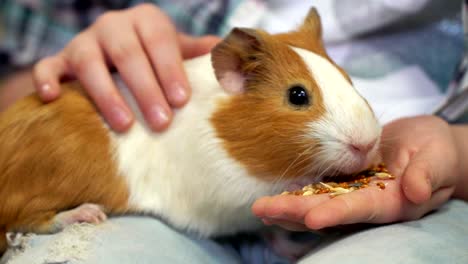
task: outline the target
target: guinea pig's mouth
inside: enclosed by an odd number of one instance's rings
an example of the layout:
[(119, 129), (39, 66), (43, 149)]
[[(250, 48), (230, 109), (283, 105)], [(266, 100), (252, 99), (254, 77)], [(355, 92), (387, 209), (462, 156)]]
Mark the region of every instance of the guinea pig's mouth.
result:
[(342, 166), (339, 170), (340, 173), (339, 174), (349, 175), (363, 170), (370, 166), (370, 162), (366, 159), (358, 158), (360, 159), (354, 160), (351, 162), (347, 162), (349, 163), (345, 165), (347, 166)]
[(287, 183), (285, 191), (291, 191), (301, 189), (306, 185), (313, 184), (325, 181), (331, 181), (335, 178), (346, 177), (358, 173), (367, 169), (374, 164), (378, 163), (375, 155), (370, 155), (369, 157), (363, 158), (350, 158), (344, 157), (344, 160), (339, 160), (330, 165), (328, 169), (322, 170), (318, 170), (311, 174), (296, 178)]
[(357, 169), (349, 167), (351, 172), (345, 172), (337, 170), (327, 172), (323, 171), (322, 173), (314, 175), (305, 176), (292, 180), (286, 184), (286, 187), (284, 191), (290, 192), (301, 189), (306, 186), (312, 184), (316, 184), (322, 182), (332, 182), (343, 178), (347, 178), (352, 175), (362, 172), (369, 168), (371, 165), (370, 163), (369, 165), (356, 167)]
[(365, 170), (373, 165), (378, 163), (379, 159), (378, 151), (379, 145), (379, 139), (376, 139), (366, 144), (349, 143), (349, 141), (333, 140), (332, 145), (325, 148), (333, 151), (329, 152), (323, 152), (324, 156), (317, 156), (311, 169), (308, 174), (289, 179), (291, 180), (286, 185), (286, 191), (301, 189), (307, 185), (327, 181), (333, 181), (334, 178), (346, 177)]
[(341, 175), (345, 175), (344, 173), (334, 170), (336, 171), (332, 171), (326, 172), (327, 171), (322, 171), (322, 173), (319, 173), (312, 175), (303, 176), (292, 180), (286, 184), (285, 192), (286, 191), (292, 191), (296, 190), (301, 189), (305, 186), (321, 182), (325, 179), (336, 177)]
[(366, 169), (370, 166), (376, 161), (378, 154), (377, 155), (380, 141), (379, 138), (373, 140), (365, 143), (356, 143), (352, 141), (354, 140), (349, 140), (342, 142), (341, 151), (335, 156), (340, 157), (331, 165), (337, 171), (341, 174), (348, 175), (353, 174)]
[(294, 182), (290, 182), (292, 183), (287, 184), (285, 189), (283, 191), (291, 192), (293, 191), (302, 189), (305, 186), (312, 183), (308, 182), (310, 183)]

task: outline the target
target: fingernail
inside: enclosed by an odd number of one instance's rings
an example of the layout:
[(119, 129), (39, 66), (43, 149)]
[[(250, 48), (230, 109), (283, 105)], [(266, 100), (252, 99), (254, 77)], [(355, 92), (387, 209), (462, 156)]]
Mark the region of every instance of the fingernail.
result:
[(121, 107), (115, 107), (112, 112), (112, 114), (115, 119), (119, 124), (123, 125), (127, 125), (131, 122), (131, 118), (129, 113), (124, 109)]
[(47, 94), (50, 93), (51, 89), (51, 85), (49, 84), (43, 84), (40, 88), (40, 89), (43, 94)]
[(45, 100), (51, 100), (53, 96), (53, 92), (52, 87), (50, 84), (42, 84), (44, 85), (40, 86), (39, 92), (44, 99)]
[(152, 124), (156, 125), (156, 129), (163, 127), (169, 122), (169, 115), (167, 111), (162, 107), (158, 105), (154, 105), (150, 110), (149, 117), (152, 123)]
[(187, 91), (183, 86), (178, 83), (175, 83), (172, 88), (171, 93), (172, 98), (175, 102), (180, 103), (184, 103), (187, 99), (188, 96)]

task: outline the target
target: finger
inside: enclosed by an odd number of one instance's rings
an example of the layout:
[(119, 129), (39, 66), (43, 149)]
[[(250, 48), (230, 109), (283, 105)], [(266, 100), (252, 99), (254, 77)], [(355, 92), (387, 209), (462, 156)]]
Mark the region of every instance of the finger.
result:
[[(382, 150), (384, 160), (388, 166), (389, 171), (396, 177), (402, 177), (402, 188), (410, 201), (419, 204), (428, 200), (431, 194), (431, 190), (429, 180), (427, 173), (427, 166), (425, 158), (421, 156), (426, 154), (424, 150), (415, 151), (411, 149), (412, 144), (411, 142), (407, 142), (405, 138), (397, 138), (396, 134), (399, 130), (392, 129), (384, 130)], [(391, 126), (391, 124), (386, 126), (387, 128)]]
[(407, 147), (398, 145), (401, 141), (396, 141), (397, 144), (393, 144), (391, 148), (386, 149), (382, 149), (383, 158), (391, 174), (399, 178), (402, 183), (401, 187), (407, 199), (414, 203), (419, 204), (429, 199), (431, 192), (430, 184), (426, 181), (430, 180), (427, 175), (427, 170), (424, 159), (411, 151), (408, 151)]
[[(135, 98), (146, 120), (152, 129), (156, 131), (161, 131), (167, 128), (171, 119), (171, 110), (162, 91), (157, 82), (150, 63), (136, 34), (119, 34), (119, 32), (133, 32), (132, 26), (124, 24), (111, 28), (107, 28), (105, 32), (101, 32), (99, 41), (109, 58), (113, 63)], [(113, 42), (107, 40), (113, 35)]]
[(421, 153), (416, 157), (410, 161), (410, 163), (404, 173), (402, 177), (402, 188), (404, 192), (406, 197), (412, 202), (416, 204), (421, 204), (429, 200), (431, 196), (432, 192), (431, 181), (431, 172), (429, 167), (427, 161), (422, 159), (426, 154)]
[(429, 212), (433, 210), (438, 208), (448, 201), (454, 191), (454, 187), (448, 187), (439, 189), (433, 193), (430, 200), (422, 205), (418, 205), (410, 204), (407, 206), (405, 206), (403, 219), (404, 221), (415, 220), (420, 218)]
[(326, 201), (330, 200), (330, 196), (326, 195), (301, 196), (289, 195), (279, 195), (271, 197), (265, 197), (261, 198), (254, 203), (252, 207), (252, 211), (257, 217), (262, 218), (281, 220), (293, 221), (302, 223), (304, 217), (310, 209)]
[(267, 225), (276, 225), (281, 227), (287, 230), (292, 231), (305, 231), (309, 230), (304, 224), (300, 223), (293, 222), (284, 220), (270, 219), (262, 219), (263, 222)]
[(308, 211), (304, 219), (305, 225), (311, 229), (316, 230), (345, 224), (364, 223), (379, 223), (393, 221), (400, 215), (401, 204), (400, 203), (404, 198), (403, 194), (399, 191), (399, 184), (395, 181), (387, 182), (385, 190), (381, 190), (376, 187), (371, 187), (336, 197), (330, 200), (320, 204)]
[(97, 107), (112, 128), (120, 132), (126, 131), (130, 127), (133, 120), (133, 115), (117, 90), (108, 70), (105, 64), (103, 55), (99, 47), (96, 42), (86, 38), (82, 38), (83, 42), (75, 42), (81, 44), (70, 47), (73, 52), (69, 54), (70, 67), (76, 74), (77, 78), (82, 84), (84, 88), (95, 103)]
[(179, 44), (182, 55), (183, 58), (187, 59), (199, 56), (206, 54), (212, 50), (221, 40), (221, 38), (214, 36), (194, 37), (181, 33), (178, 36)]
[(169, 20), (160, 18), (157, 23), (146, 23), (142, 20), (138, 20), (135, 26), (144, 48), (150, 59), (159, 82), (170, 105), (174, 107), (180, 107), (187, 103), (190, 96), (190, 89), (186, 75), (184, 71), (182, 61), (183, 61), (181, 52), (178, 46), (178, 41), (175, 28)]
[(382, 145), (381, 150), (382, 158), (386, 165), (389, 172), (396, 177), (401, 177), (409, 161), (410, 156), (406, 148), (401, 147), (397, 144), (393, 143), (394, 144)]
[(60, 92), (60, 81), (63, 77), (71, 74), (70, 68), (68, 66), (62, 53), (58, 53), (60, 54), (43, 59), (36, 64), (33, 70), (33, 78), (35, 85), (36, 90), (43, 101), (49, 102), (55, 99), (59, 96)]
[(448, 156), (452, 154), (442, 146), (438, 146), (439, 143), (430, 143), (413, 155), (402, 177), (402, 188), (407, 198), (412, 202), (416, 204), (422, 204), (430, 199), (432, 192), (444, 186), (449, 186), (455, 183), (455, 176), (446, 174), (450, 174), (445, 169), (455, 166), (450, 164), (445, 164), (442, 166), (436, 162), (432, 162), (430, 161), (454, 160)]

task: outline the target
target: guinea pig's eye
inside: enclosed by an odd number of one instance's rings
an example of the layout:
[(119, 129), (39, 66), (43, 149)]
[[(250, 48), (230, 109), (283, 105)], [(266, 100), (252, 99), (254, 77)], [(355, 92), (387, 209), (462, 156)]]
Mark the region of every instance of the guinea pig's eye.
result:
[(300, 85), (293, 85), (288, 91), (288, 97), (289, 103), (290, 103), (295, 106), (305, 106), (309, 105), (309, 96), (305, 88)]

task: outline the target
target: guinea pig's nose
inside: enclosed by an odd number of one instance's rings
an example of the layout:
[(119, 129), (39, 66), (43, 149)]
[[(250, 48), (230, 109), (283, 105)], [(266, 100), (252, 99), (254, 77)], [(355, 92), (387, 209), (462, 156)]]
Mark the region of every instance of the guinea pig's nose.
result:
[(349, 144), (349, 147), (352, 152), (357, 154), (366, 156), (374, 147), (376, 144), (377, 140), (373, 140), (372, 142), (368, 143), (353, 143)]

